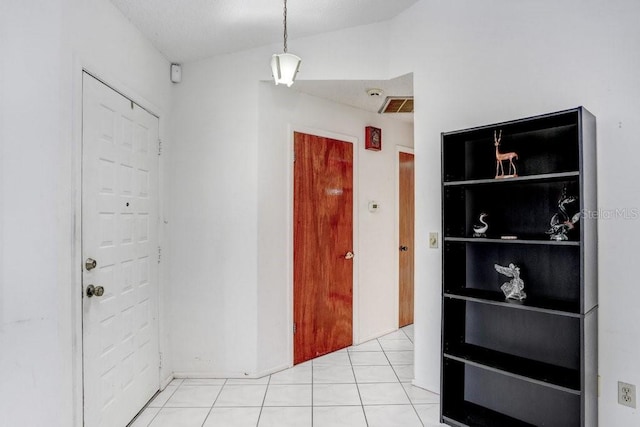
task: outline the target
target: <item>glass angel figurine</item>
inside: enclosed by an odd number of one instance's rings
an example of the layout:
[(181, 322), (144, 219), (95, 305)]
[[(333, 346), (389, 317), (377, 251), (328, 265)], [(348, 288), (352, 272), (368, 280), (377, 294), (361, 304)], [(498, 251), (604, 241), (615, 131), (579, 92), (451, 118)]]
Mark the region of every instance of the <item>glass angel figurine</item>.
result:
[(524, 291), (524, 283), (522, 279), (520, 279), (520, 268), (511, 263), (510, 263), (508, 267), (501, 266), (497, 264), (493, 264), (496, 271), (513, 279), (508, 282), (506, 282), (500, 287), (506, 298), (522, 301), (526, 298), (526, 294)]

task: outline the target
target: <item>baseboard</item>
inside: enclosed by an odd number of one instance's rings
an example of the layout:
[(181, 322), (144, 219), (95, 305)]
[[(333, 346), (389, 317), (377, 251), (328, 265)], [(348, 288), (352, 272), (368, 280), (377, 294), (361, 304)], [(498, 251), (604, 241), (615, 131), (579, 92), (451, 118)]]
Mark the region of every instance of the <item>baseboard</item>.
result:
[(256, 374), (258, 378), (273, 374), (289, 368), (293, 367), (292, 365), (287, 363), (288, 364), (282, 364), (282, 365), (271, 368), (261, 371), (260, 372)]
[(359, 345), (368, 341), (379, 338), (385, 335), (395, 332), (399, 330), (398, 328), (393, 328), (386, 330), (378, 334), (374, 334), (370, 336), (361, 339), (359, 343), (355, 343), (352, 345)]
[(168, 376), (164, 379), (160, 381), (160, 390), (164, 390), (169, 383), (174, 379), (174, 376), (170, 374), (169, 376)]
[(440, 395), (440, 390), (435, 391), (428, 388), (423, 384), (419, 382), (417, 382), (414, 378), (411, 382), (412, 385), (435, 394)]
[(288, 364), (283, 364), (278, 366), (253, 373), (229, 372), (182, 371), (173, 372), (173, 378), (188, 379), (200, 378), (203, 379), (229, 378), (236, 379), (257, 379), (289, 368), (292, 366)]

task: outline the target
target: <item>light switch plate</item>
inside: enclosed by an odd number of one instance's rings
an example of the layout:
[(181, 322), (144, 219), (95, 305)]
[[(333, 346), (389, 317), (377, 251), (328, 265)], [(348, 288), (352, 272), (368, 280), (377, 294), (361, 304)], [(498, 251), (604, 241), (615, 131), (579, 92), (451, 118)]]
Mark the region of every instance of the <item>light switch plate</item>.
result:
[(429, 247), (432, 248), (438, 248), (438, 233), (436, 232), (430, 232), (429, 235)]

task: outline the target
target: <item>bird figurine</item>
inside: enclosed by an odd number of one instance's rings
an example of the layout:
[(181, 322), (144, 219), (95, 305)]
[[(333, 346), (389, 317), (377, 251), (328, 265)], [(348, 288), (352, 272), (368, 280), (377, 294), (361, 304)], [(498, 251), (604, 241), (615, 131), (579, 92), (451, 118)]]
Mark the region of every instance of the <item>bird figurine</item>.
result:
[(558, 203), (558, 213), (554, 214), (550, 221), (550, 228), (547, 232), (550, 236), (550, 240), (563, 241), (569, 240), (567, 235), (569, 231), (575, 228), (575, 224), (579, 221), (581, 215), (580, 211), (571, 216), (568, 214), (568, 206), (572, 206), (578, 199), (572, 196), (567, 196), (565, 187), (562, 192), (562, 194)]
[(473, 237), (486, 237), (486, 233), (488, 229), (488, 224), (483, 220), (489, 215), (484, 212), (480, 214), (479, 219), (480, 225), (477, 224), (473, 225)]

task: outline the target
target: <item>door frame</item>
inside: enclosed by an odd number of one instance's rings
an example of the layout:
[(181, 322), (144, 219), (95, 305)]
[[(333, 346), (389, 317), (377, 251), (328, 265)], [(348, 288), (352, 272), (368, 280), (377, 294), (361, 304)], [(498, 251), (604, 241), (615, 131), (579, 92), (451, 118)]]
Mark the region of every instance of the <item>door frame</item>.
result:
[(293, 259), (294, 243), (293, 239), (294, 235), (293, 209), (294, 187), (294, 132), (303, 133), (321, 137), (334, 139), (353, 144), (353, 249), (355, 256), (353, 260), (353, 301), (352, 310), (353, 344), (359, 344), (359, 294), (359, 226), (358, 165), (360, 139), (355, 136), (314, 128), (290, 124), (287, 127), (287, 154), (286, 158), (288, 163), (286, 180), (287, 184), (287, 222), (288, 226), (287, 233), (287, 307), (288, 365), (293, 367), (294, 355), (293, 319), (294, 291), (294, 266)]
[[(400, 180), (400, 167), (399, 154), (402, 153), (413, 154), (415, 159), (414, 148), (397, 145), (394, 156), (395, 172), (395, 187), (394, 191), (395, 195), (395, 209), (394, 232), (396, 250), (399, 243), (400, 235), (400, 194), (399, 190)], [(400, 264), (397, 250), (394, 262), (395, 273), (394, 290), (394, 317), (398, 328), (399, 325), (399, 305), (400, 301), (399, 294)], [(414, 282), (414, 300), (415, 298), (415, 280)], [(414, 278), (415, 276), (415, 264), (414, 266)], [(417, 243), (417, 238), (413, 240)]]
[[(72, 173), (69, 180), (71, 190), (70, 199), (73, 215), (72, 219), (71, 254), (70, 270), (72, 279), (70, 285), (72, 291), (70, 292), (71, 300), (66, 303), (72, 330), (69, 338), (71, 349), (72, 390), (73, 426), (84, 427), (83, 333), (83, 311), (82, 307), (84, 294), (82, 279), (82, 204), (83, 94), (83, 74), (87, 73), (120, 94), (131, 100), (157, 118), (159, 139), (163, 140), (163, 110), (156, 105), (148, 101), (136, 91), (125, 84), (112, 73), (107, 72), (74, 52), (72, 56), (72, 71), (69, 84), (72, 95), (71, 115), (73, 122), (72, 128), (70, 158)], [(158, 211), (159, 219), (157, 229), (158, 245), (163, 246), (164, 242), (163, 228), (160, 221), (164, 216), (164, 183), (162, 178), (164, 167), (164, 156), (158, 156)], [(162, 311), (164, 282), (162, 278), (167, 276), (162, 274), (165, 264), (160, 263), (158, 273), (158, 341), (160, 356), (166, 350), (162, 339), (163, 323)], [(171, 381), (172, 377), (162, 378), (162, 369), (158, 374), (161, 391)]]

